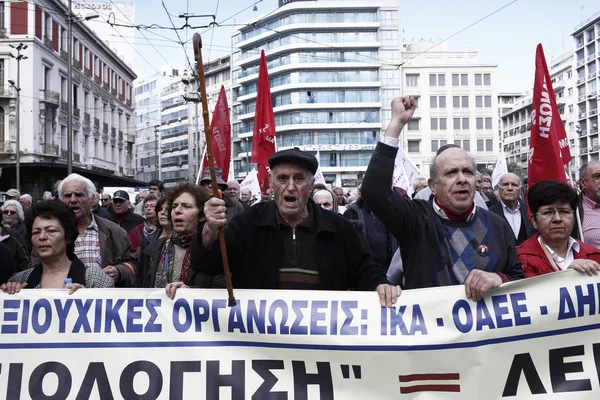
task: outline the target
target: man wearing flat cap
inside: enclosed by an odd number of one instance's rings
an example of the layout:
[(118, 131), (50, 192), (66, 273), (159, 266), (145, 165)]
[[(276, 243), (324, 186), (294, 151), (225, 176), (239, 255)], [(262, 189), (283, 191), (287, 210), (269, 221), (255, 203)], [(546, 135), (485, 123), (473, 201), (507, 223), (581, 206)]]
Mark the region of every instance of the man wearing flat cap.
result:
[[(400, 294), (400, 287), (388, 285), (384, 271), (373, 263), (352, 224), (341, 216), (316, 206), (310, 198), (318, 163), (313, 155), (295, 148), (277, 152), (270, 157), (270, 184), (275, 200), (258, 204), (232, 219), (225, 232), (229, 262), (234, 287), (258, 289), (355, 290), (377, 290), (382, 306), (392, 306)], [(193, 270), (201, 274), (215, 275), (223, 272), (218, 239), (218, 229), (226, 224), (226, 210), (224, 200), (212, 197), (204, 206), (206, 221), (202, 232), (193, 243), (190, 256)]]
[(110, 220), (116, 223), (128, 233), (136, 227), (144, 222), (144, 218), (141, 216), (134, 213), (130, 207), (130, 198), (128, 193), (123, 190), (117, 190), (113, 195), (112, 202), (114, 214), (112, 215)]
[[(217, 185), (223, 194), (223, 201), (225, 201), (226, 213), (226, 219), (228, 224), (236, 215), (245, 211), (245, 208), (238, 202), (228, 197), (226, 191), (228, 187), (227, 183), (224, 181), (221, 168), (215, 167), (215, 172), (217, 183)], [(212, 185), (210, 173), (210, 169), (207, 167), (204, 171), (200, 184), (204, 188), (208, 191), (212, 197)]]

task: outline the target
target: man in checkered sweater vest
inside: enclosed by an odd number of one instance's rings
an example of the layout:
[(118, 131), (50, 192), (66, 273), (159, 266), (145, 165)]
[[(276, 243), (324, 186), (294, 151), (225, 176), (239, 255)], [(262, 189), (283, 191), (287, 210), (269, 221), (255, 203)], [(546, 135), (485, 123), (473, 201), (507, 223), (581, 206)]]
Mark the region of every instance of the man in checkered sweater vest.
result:
[(369, 164), (361, 189), (361, 195), (375, 214), (398, 240), (404, 269), (404, 288), (409, 289), (464, 284), (467, 297), (474, 300), (480, 300), (488, 290), (499, 287), (502, 283), (523, 278), (522, 267), (516, 256), (516, 244), (511, 228), (500, 216), (474, 206), (476, 164), (473, 158), (465, 151), (457, 147), (440, 150), (431, 165), (430, 180), (434, 197), (432, 201), (408, 200), (395, 195), (392, 189), (393, 170), (401, 130), (412, 116), (416, 108), (413, 98), (402, 97), (392, 100), (392, 119), (382, 140), (377, 146)]

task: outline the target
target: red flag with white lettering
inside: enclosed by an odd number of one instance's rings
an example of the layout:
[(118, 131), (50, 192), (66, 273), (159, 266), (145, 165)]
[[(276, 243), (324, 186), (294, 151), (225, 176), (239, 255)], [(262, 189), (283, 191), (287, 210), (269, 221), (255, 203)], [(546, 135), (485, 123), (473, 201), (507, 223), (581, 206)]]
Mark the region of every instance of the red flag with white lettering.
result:
[(257, 171), (260, 188), (262, 193), (266, 194), (269, 187), (269, 175), (268, 160), (271, 155), (275, 153), (275, 135), (276, 137), (274, 118), (270, 88), (270, 84), (267, 67), (267, 63), (264, 50), (262, 50), (259, 71), (253, 135), (251, 162), (257, 163), (258, 167)]
[[(221, 169), (223, 178), (227, 183), (230, 166), (231, 152), (231, 129), (229, 112), (227, 98), (224, 86), (222, 84), (213, 115), (210, 128), (211, 132), (213, 157), (215, 165)], [(204, 152), (203, 162), (201, 172), (205, 171), (208, 165), (208, 155)]]
[[(532, 105), (530, 146), (528, 157), (528, 187), (533, 186), (536, 182), (547, 179), (567, 183), (564, 165), (570, 162), (571, 157), (564, 127), (559, 113), (541, 43), (537, 45), (536, 54), (536, 66)], [(561, 148), (564, 143), (564, 148), (561, 153)]]

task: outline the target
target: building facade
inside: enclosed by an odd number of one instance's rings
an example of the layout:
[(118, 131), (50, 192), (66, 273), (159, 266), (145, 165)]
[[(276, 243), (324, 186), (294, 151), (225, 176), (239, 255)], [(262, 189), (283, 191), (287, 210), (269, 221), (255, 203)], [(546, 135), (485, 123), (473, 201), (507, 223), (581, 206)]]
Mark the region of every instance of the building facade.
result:
[(472, 154), (476, 159), (478, 171), (493, 170), (499, 152), (498, 141), (498, 95), (496, 73), (496, 65), (477, 64), (477, 53), (473, 51), (459, 51), (449, 50), (446, 43), (415, 42), (403, 44), (403, 64), (402, 73), (404, 94), (415, 98), (418, 104), (414, 117), (409, 121), (402, 134), (401, 141), (409, 157), (420, 170), (423, 176), (428, 177), (431, 161), (440, 147), (447, 144), (456, 144)]
[(401, 78), (400, 71), (399, 4), (397, 0), (378, 0), (372, 2), (312, 1), (291, 2), (233, 32), (232, 36), (233, 50), (231, 63), (232, 83), (232, 138), (234, 145), (232, 153), (236, 178), (242, 179), (252, 168), (250, 161), (260, 53), (264, 48), (267, 58), (274, 112), (278, 150), (294, 147), (317, 154), (325, 180), (331, 184), (354, 189), (361, 181), (375, 146), (390, 117), (390, 101), (400, 94)]
[[(131, 182), (134, 175), (133, 161), (134, 119), (132, 104), (134, 72), (84, 25), (78, 22), (73, 23), (72, 46), (72, 88), (67, 87), (68, 66), (67, 7), (59, 0), (41, 0), (35, 3), (20, 1), (0, 3), (0, 31), (3, 36), (0, 40), (0, 80), (2, 89), (0, 99), (0, 166), (2, 170), (0, 185), (6, 188), (15, 186), (16, 134), (20, 137), (21, 171), (21, 190), (40, 197), (44, 190), (51, 190), (54, 182), (66, 176), (67, 142), (68, 89), (72, 90), (72, 123), (73, 165), (74, 171), (84, 174), (101, 186), (109, 182), (123, 184)], [(9, 46), (24, 45), (21, 53), (27, 57), (18, 63), (11, 55), (17, 56), (17, 51)], [(17, 85), (20, 93), (20, 112), (18, 116), (16, 107)], [(20, 132), (16, 132), (16, 120), (19, 120)]]
[(581, 165), (591, 161), (599, 161), (600, 149), (598, 130), (598, 110), (600, 77), (597, 72), (600, 66), (600, 12), (585, 21), (577, 26), (572, 34), (574, 39), (576, 89), (577, 99), (576, 109), (577, 113), (576, 129), (579, 137), (580, 157), (579, 161)]

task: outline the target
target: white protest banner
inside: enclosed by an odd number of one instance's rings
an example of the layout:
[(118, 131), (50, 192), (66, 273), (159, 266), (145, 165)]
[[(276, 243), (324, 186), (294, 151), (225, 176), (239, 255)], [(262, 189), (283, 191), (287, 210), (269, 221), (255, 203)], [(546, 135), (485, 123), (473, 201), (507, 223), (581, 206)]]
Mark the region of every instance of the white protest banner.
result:
[(600, 278), (567, 271), (502, 286), (477, 302), (465, 299), (463, 286), (405, 291), (394, 308), (381, 308), (376, 292), (356, 292), (236, 290), (237, 307), (228, 308), (225, 290), (180, 289), (174, 302), (166, 297), (162, 289), (81, 289), (69, 296), (66, 290), (29, 289), (14, 295), (0, 295), (0, 398), (5, 399), (287, 399), (356, 400), (377, 399), (460, 400), (503, 399), (597, 399), (599, 390), (600, 352)]
[(407, 192), (408, 196), (411, 196), (414, 191), (412, 184), (413, 180), (417, 178), (420, 174), (419, 169), (415, 166), (401, 147), (399, 147), (395, 162), (393, 174), (393, 182), (392, 186), (404, 188)]
[(503, 148), (502, 150), (501, 148), (498, 158), (497, 162), (492, 173), (492, 187), (495, 187), (499, 183), (500, 179), (504, 174), (508, 173), (507, 165), (505, 156)]
[(240, 191), (244, 189), (249, 189), (253, 196), (258, 196), (260, 199), (260, 188), (258, 180), (257, 172), (254, 167), (247, 175), (244, 179), (240, 184)]
[(320, 151), (317, 151), (316, 156), (317, 162), (318, 160), (318, 167), (314, 177), (315, 181), (315, 183), (319, 183), (325, 185), (326, 185), (326, 182), (322, 173), (320, 166)]

